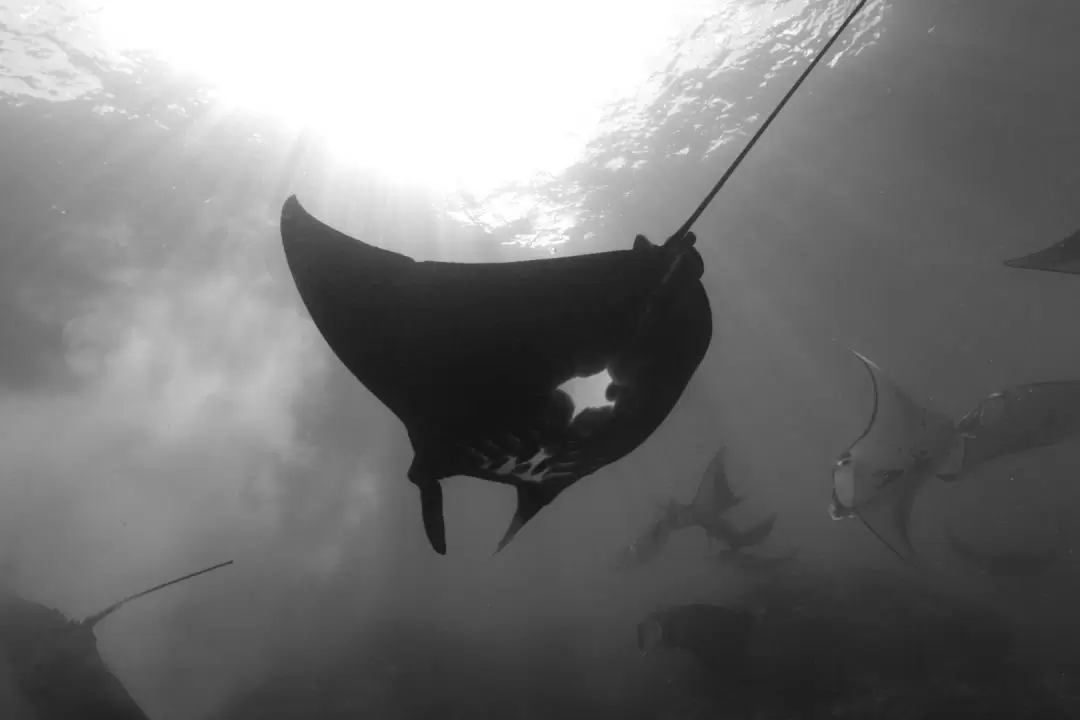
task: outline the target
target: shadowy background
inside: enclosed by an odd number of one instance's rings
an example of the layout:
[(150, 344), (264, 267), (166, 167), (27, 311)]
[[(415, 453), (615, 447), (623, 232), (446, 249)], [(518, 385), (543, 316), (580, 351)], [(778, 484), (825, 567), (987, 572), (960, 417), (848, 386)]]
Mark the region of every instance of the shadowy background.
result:
[[(915, 0), (873, 3), (839, 44), (840, 60), (821, 64), (696, 227), (716, 326), (710, 352), (668, 422), (635, 454), (571, 488), (497, 557), (490, 556), (513, 511), (511, 489), (462, 477), (445, 482), (449, 554), (440, 558), (426, 545), (415, 490), (404, 478), (412, 454), (403, 429), (338, 363), (312, 327), (287, 273), (276, 228), (280, 204), (291, 191), (331, 226), (419, 258), (497, 261), (628, 247), (638, 231), (660, 242), (686, 218), (849, 8), (844, 2), (722, 4), (672, 45), (672, 63), (624, 102), (612, 105), (585, 156), (562, 174), (476, 196), (437, 194), (351, 168), (314, 136), (298, 136), (262, 116), (225, 111), (190, 77), (146, 55), (117, 70), (54, 34), (0, 23), (4, 46), (46, 41), (83, 74), (26, 76), (24, 93), (5, 83), (0, 104), (0, 543), (16, 563), (18, 592), (77, 617), (169, 577), (231, 557), (237, 565), (127, 607), (98, 629), (102, 653), (152, 718), (269, 717), (270, 704), (284, 717), (334, 717), (330, 704), (361, 690), (386, 718), (490, 712), (503, 717), (652, 716), (649, 664), (635, 655), (634, 625), (656, 605), (719, 601), (738, 592), (739, 581), (703, 561), (704, 536), (676, 536), (658, 562), (632, 575), (612, 574), (613, 557), (653, 516), (656, 500), (691, 497), (709, 457), (722, 444), (745, 514), (780, 513), (773, 539), (817, 567), (896, 564), (859, 523), (830, 521), (831, 465), (865, 424), (870, 400), (865, 374), (844, 346), (860, 350), (924, 402), (957, 417), (991, 391), (1019, 383), (1076, 377), (1080, 361), (1080, 284), (1074, 278), (1004, 269), (1000, 261), (1046, 246), (1080, 226), (1080, 137), (1077, 133), (1080, 6), (1063, 1)], [(1006, 611), (1029, 631), (1075, 648), (1080, 587), (1074, 565), (1035, 580), (1003, 585), (970, 574), (942, 545), (944, 522), (977, 539), (1022, 543), (1045, 528), (1047, 512), (1075, 536), (1077, 448), (1073, 445), (1000, 461), (956, 486), (931, 485), (916, 508), (914, 539), (939, 578)], [(747, 10), (784, 11), (743, 44), (718, 40)], [(510, 223), (484, 219), (485, 211), (512, 197), (533, 209)]]

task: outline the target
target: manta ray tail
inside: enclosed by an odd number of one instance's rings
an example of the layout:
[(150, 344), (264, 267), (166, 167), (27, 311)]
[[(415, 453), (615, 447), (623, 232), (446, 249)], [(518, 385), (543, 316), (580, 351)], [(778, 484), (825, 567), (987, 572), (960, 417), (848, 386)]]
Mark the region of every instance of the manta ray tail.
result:
[(526, 523), (534, 517), (541, 509), (552, 501), (559, 491), (539, 485), (516, 485), (517, 495), (517, 507), (508, 529), (499, 543), (495, 552), (496, 555), (510, 542)]
[(435, 481), (427, 484), (421, 488), (421, 500), (422, 516), (425, 532), (433, 549), (440, 555), (446, 555), (445, 525), (443, 513), (443, 493), (440, 481)]

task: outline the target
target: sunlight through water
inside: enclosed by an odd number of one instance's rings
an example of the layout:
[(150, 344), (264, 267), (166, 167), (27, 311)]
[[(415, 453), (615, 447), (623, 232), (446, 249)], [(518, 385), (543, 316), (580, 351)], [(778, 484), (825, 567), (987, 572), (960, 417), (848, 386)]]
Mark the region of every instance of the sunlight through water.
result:
[(477, 191), (542, 172), (556, 173), (579, 157), (605, 106), (632, 89), (661, 66), (671, 39), (723, 3), (718, 0), (592, 0), (585, 2), (512, 3), (477, 0), (386, 3), (313, 0), (304, 3), (266, 0), (105, 0), (100, 20), (105, 43), (116, 51), (147, 50), (213, 84), (225, 102), (275, 116), (285, 123), (315, 132), (342, 156), (394, 178), (439, 189), (461, 188)]
[(582, 412), (587, 409), (601, 409), (605, 407), (614, 407), (615, 402), (607, 398), (607, 390), (614, 380), (606, 369), (592, 375), (583, 377), (573, 377), (557, 388), (569, 396), (574, 406), (571, 422)]

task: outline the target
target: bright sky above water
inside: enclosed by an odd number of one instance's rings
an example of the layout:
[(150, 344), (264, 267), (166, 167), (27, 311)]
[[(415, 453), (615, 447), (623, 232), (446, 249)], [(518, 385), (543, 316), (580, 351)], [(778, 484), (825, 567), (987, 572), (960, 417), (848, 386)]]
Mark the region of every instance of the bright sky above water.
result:
[(278, 116), (282, 121), (311, 129), (355, 161), (397, 178), (439, 188), (461, 187), (475, 192), (538, 172), (557, 172), (574, 160), (597, 125), (604, 104), (629, 93), (669, 59), (669, 41), (724, 4), (723, 0), (553, 0), (522, 2), (418, 0), (395, 3), (337, 0), (105, 0), (100, 18), (105, 43), (112, 51), (148, 50), (209, 80), (228, 103)]

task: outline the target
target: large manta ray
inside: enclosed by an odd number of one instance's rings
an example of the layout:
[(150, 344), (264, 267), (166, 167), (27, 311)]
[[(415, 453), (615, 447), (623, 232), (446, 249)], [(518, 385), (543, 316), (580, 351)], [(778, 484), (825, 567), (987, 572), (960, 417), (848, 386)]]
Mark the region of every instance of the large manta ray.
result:
[[(676, 404), (709, 347), (712, 331), (710, 304), (700, 279), (705, 269), (691, 232), (679, 233), (658, 247), (639, 234), (631, 249), (579, 256), (504, 263), (458, 263), (421, 261), (356, 240), (318, 221), (291, 195), (282, 206), (281, 232), (286, 258), (300, 295), (315, 324), (335, 354), (354, 376), (403, 422), (415, 454), (407, 476), (419, 489), (425, 532), (435, 552), (446, 554), (441, 479), (461, 475), (512, 485), (517, 491), (517, 511), (498, 548), (502, 549), (528, 521), (573, 483), (632, 452), (656, 430)], [(592, 376), (606, 370), (611, 379), (606, 396), (614, 405), (575, 412), (571, 398), (559, 387), (574, 378)]]
[(159, 585), (130, 596), (80, 621), (69, 620), (62, 612), (0, 591), (0, 651), (13, 678), (15, 686), (38, 720), (149, 720), (117, 677), (111, 672), (98, 651), (94, 627), (126, 603), (187, 579), (203, 574), (232, 563), (228, 561)]
[(1045, 249), (1023, 256), (1004, 261), (1005, 266), (1022, 269), (1038, 270), (1071, 274), (1080, 274), (1080, 230), (1063, 240)]

